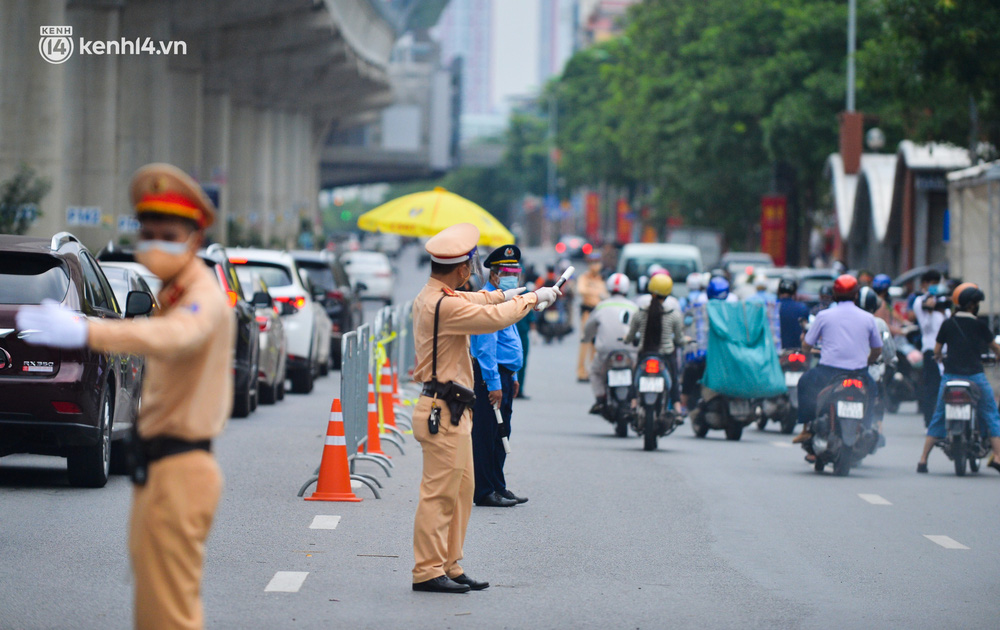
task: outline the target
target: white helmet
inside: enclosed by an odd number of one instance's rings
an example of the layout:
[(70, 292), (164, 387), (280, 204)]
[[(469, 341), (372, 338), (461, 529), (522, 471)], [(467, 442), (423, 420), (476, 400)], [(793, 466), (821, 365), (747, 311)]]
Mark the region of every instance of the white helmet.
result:
[(701, 274), (695, 272), (689, 274), (686, 279), (686, 284), (689, 291), (698, 291), (702, 290), (703, 286), (703, 279)]
[(630, 286), (630, 280), (624, 273), (613, 273), (607, 278), (606, 285), (609, 293), (624, 295), (628, 293)]

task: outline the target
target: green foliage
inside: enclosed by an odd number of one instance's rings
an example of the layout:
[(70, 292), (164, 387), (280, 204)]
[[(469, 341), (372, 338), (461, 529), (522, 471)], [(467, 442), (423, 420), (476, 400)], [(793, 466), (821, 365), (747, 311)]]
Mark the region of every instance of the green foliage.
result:
[(41, 213), (38, 209), (38, 205), (51, 188), (50, 182), (46, 179), (37, 177), (34, 170), (25, 163), (14, 176), (0, 184), (0, 233), (17, 234), (24, 234), (30, 225)]

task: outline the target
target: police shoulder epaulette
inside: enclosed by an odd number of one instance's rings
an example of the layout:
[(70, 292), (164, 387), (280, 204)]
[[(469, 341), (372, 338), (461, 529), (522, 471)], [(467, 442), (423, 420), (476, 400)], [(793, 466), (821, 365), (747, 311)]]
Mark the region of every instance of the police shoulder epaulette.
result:
[(454, 290), (448, 287), (445, 287), (441, 289), (443, 293), (448, 296), (456, 296), (457, 294)]

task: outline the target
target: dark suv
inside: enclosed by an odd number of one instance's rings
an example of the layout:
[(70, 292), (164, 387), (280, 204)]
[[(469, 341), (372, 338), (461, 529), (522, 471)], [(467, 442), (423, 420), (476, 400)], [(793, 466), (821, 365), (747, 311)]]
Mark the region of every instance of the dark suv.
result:
[(119, 445), (112, 443), (125, 435), (135, 420), (141, 388), (141, 374), (134, 373), (128, 356), (93, 352), (89, 349), (63, 350), (27, 344), (23, 339), (25, 331), (16, 331), (15, 316), (19, 307), (52, 299), (91, 318), (121, 319), (124, 311), (130, 316), (147, 314), (152, 306), (152, 296), (137, 292), (129, 293), (125, 310), (118, 304), (110, 284), (88, 250), (72, 235), (63, 231), (50, 240), (0, 234), (0, 457), (18, 452), (67, 457), (69, 482), (74, 486), (103, 487), (110, 473), (113, 446), (118, 459)]
[(337, 257), (331, 252), (322, 252), (298, 250), (291, 253), (300, 269), (308, 276), (309, 284), (314, 288), (315, 298), (322, 303), (331, 321), (331, 362), (334, 369), (339, 369), (341, 362), (341, 337), (363, 322), (363, 306), (353, 289), (347, 274)]

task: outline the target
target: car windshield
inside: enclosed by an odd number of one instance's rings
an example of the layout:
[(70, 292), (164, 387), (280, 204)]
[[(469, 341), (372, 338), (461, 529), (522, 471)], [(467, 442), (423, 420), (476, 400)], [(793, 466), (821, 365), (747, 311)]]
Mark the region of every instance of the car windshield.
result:
[(40, 304), (44, 299), (63, 300), (69, 287), (69, 275), (60, 260), (52, 256), (24, 254), (0, 253), (0, 304)]
[(271, 264), (259, 262), (249, 262), (245, 264), (235, 264), (238, 273), (243, 270), (248, 270), (256, 274), (269, 287), (285, 287), (294, 284), (288, 268), (279, 264)]
[(834, 279), (827, 277), (817, 277), (807, 277), (802, 279), (799, 285), (799, 292), (808, 295), (818, 295), (822, 286), (827, 285), (832, 285)]
[(306, 263), (300, 262), (299, 266), (303, 271), (313, 285), (328, 290), (332, 290), (337, 288), (337, 283), (332, 270), (329, 266), (321, 263)]

